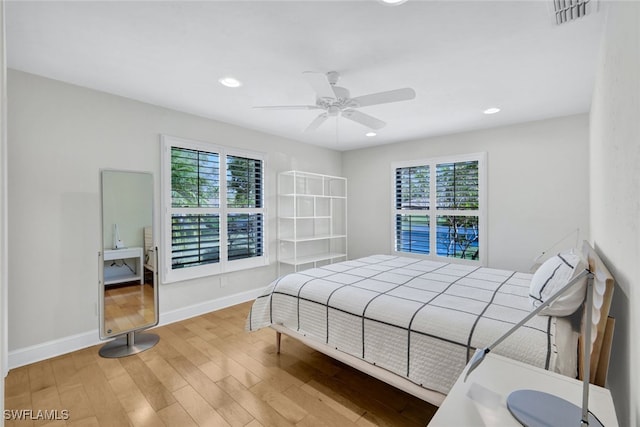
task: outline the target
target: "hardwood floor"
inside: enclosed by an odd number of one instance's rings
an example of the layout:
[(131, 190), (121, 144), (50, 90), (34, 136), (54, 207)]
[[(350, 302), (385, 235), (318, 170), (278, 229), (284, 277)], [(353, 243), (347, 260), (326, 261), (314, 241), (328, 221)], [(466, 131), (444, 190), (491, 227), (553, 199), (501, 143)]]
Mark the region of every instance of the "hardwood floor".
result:
[(155, 347), (139, 354), (117, 359), (103, 359), (98, 354), (99, 345), (93, 347), (11, 370), (5, 381), (5, 409), (19, 411), (30, 418), (38, 418), (38, 410), (57, 416), (58, 420), (5, 420), (6, 426), (176, 426), (245, 426), (250, 427), (289, 426), (308, 427), (425, 426), (437, 408), (331, 359), (283, 335), (281, 355), (275, 354), (275, 332), (269, 329), (248, 333), (243, 329), (250, 302), (151, 330), (160, 336), (160, 341)]

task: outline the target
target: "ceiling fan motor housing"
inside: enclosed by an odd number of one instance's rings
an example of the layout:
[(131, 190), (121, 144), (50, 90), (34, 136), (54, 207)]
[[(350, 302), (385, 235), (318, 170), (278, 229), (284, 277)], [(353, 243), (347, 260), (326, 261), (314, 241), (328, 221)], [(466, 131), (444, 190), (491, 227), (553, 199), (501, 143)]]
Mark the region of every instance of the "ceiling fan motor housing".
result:
[(325, 97), (317, 98), (316, 101), (317, 106), (329, 110), (330, 114), (332, 108), (337, 108), (338, 110), (342, 110), (349, 107), (353, 107), (350, 97), (349, 91), (345, 88), (337, 86), (332, 86), (333, 91), (335, 94), (335, 98), (327, 98)]

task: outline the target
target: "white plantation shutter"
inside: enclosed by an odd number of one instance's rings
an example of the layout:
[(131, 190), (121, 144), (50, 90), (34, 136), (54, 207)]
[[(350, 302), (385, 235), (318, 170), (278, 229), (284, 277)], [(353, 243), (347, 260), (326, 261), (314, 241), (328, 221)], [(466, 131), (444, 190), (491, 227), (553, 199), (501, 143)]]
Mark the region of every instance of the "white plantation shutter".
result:
[(263, 231), (264, 227), (263, 204), (263, 161), (256, 159), (230, 155), (226, 157), (227, 165), (227, 206), (228, 260), (235, 260), (263, 256)]
[(171, 147), (171, 268), (175, 269), (215, 263), (220, 261), (220, 207), (219, 197), (220, 157), (219, 153), (208, 152), (179, 147)]
[(165, 282), (182, 280), (246, 268), (268, 264), (265, 251), (264, 162), (260, 153), (239, 153), (234, 150), (209, 144), (163, 136), (163, 204), (165, 208), (163, 220), (165, 254), (163, 270)]
[(395, 168), (395, 237), (396, 241), (395, 250), (401, 252), (408, 252), (424, 254), (430, 254), (430, 216), (424, 213), (430, 209), (430, 165), (419, 165), (417, 166)]
[(471, 155), (397, 163), (393, 165), (394, 203), (394, 219), (393, 223), (394, 251), (400, 253), (413, 253), (438, 258), (453, 258), (477, 262), (483, 260), (486, 245), (484, 234), (485, 225), (484, 210), (485, 153)]

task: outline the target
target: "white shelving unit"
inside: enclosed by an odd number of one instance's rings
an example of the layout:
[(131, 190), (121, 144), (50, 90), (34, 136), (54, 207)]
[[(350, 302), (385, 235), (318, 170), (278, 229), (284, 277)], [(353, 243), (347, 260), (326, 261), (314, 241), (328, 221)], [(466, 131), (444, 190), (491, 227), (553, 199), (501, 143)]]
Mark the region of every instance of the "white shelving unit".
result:
[(347, 260), (347, 178), (299, 171), (288, 171), (278, 174), (278, 248), (279, 274), (327, 264)]

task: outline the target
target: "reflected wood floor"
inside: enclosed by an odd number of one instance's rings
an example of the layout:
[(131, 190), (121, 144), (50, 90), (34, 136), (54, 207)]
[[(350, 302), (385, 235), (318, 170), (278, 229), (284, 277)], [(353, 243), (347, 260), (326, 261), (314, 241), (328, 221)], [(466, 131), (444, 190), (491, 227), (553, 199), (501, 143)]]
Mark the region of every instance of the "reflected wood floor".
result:
[(244, 323), (251, 303), (239, 305), (154, 329), (161, 339), (156, 346), (139, 354), (117, 359), (100, 358), (96, 346), (11, 370), (5, 381), (5, 409), (38, 411), (69, 410), (69, 419), (53, 421), (5, 421), (5, 426), (174, 426), (178, 427), (199, 426), (291, 426), (308, 427), (425, 426), (435, 412), (435, 407), (329, 358), (283, 335), (281, 355), (275, 354), (275, 332), (269, 329), (249, 333), (244, 331)]
[[(153, 285), (147, 284), (134, 283), (132, 284), (106, 287), (104, 296), (105, 330), (109, 335), (116, 335), (122, 331), (127, 331), (143, 325), (148, 325), (153, 323), (155, 319), (154, 310)], [(111, 330), (111, 334), (107, 331)]]

